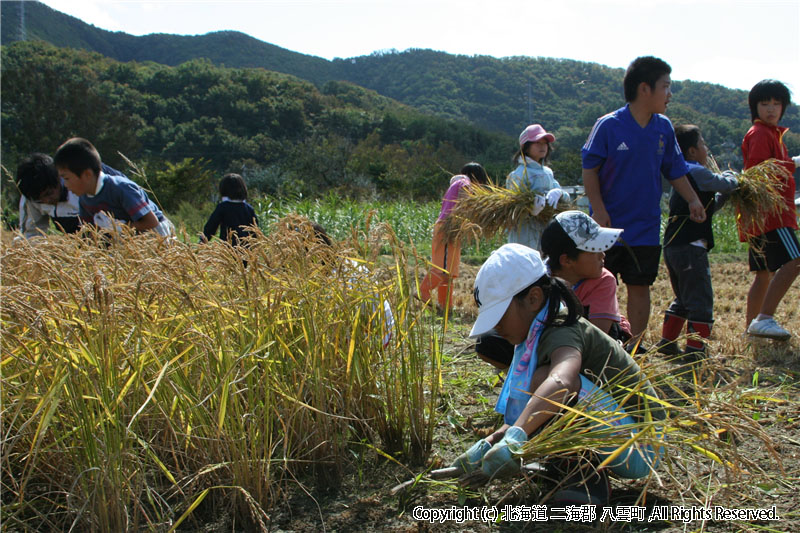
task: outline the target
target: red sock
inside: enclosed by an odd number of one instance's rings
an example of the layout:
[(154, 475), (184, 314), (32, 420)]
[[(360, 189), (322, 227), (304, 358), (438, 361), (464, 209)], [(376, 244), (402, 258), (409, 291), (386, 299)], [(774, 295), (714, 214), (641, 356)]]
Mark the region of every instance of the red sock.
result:
[[(697, 322), (691, 321), (687, 325), (687, 332), (690, 334), (694, 334), (694, 337), (690, 336), (687, 340), (687, 351), (703, 351), (705, 348), (705, 344), (702, 339), (708, 339), (711, 333), (712, 323)], [(697, 338), (698, 335), (700, 339)]]
[(675, 341), (680, 334), (686, 319), (670, 313), (665, 313), (662, 329), (662, 338), (663, 338), (669, 341)]

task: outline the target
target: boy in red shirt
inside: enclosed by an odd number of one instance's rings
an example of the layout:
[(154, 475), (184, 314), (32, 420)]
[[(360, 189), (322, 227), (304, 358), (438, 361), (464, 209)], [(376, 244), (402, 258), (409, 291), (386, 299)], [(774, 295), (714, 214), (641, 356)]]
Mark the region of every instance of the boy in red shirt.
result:
[(753, 125), (743, 139), (742, 148), (745, 170), (774, 157), (789, 171), (790, 176), (777, 178), (782, 181), (782, 193), (786, 202), (786, 208), (779, 213), (767, 216), (762, 229), (758, 230), (739, 221), (740, 240), (750, 242), (749, 258), (750, 270), (756, 274), (747, 296), (747, 332), (753, 336), (785, 340), (792, 335), (774, 320), (773, 316), (780, 302), (800, 272), (800, 245), (796, 236), (797, 224), (794, 204), (795, 184), (792, 174), (800, 163), (800, 156), (790, 157), (782, 139), (788, 128), (777, 125), (790, 103), (790, 92), (784, 84), (776, 80), (768, 79), (759, 82), (751, 90), (748, 97)]

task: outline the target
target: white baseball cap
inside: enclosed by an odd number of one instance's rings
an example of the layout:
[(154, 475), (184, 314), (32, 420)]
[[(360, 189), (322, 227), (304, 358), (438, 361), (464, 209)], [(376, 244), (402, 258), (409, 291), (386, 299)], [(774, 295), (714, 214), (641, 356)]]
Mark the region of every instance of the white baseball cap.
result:
[(547, 274), (547, 269), (538, 251), (517, 243), (508, 243), (495, 250), (484, 263), (477, 274), (474, 285), (474, 297), (479, 309), (478, 317), (470, 333), (470, 337), (478, 337), (492, 330), (504, 315), (514, 295), (531, 285)]
[[(616, 243), (623, 231), (622, 229), (608, 228), (601, 227), (598, 223), (585, 213), (577, 210), (569, 210), (557, 214), (552, 224), (557, 223), (563, 231), (575, 244), (579, 250), (590, 252), (600, 252), (608, 250)], [(542, 248), (545, 249), (546, 235), (542, 234)]]

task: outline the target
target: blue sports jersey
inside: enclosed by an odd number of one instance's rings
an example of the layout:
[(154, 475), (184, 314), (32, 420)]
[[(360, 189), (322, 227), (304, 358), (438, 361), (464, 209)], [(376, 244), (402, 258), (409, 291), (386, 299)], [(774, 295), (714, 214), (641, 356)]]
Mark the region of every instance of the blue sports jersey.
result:
[(610, 218), (612, 227), (625, 229), (621, 239), (630, 246), (658, 245), (660, 241), (660, 203), (662, 192), (661, 175), (671, 181), (687, 174), (688, 169), (676, 140), (673, 127), (668, 118), (655, 113), (646, 127), (642, 128), (636, 121), (627, 106), (599, 118), (595, 124), (582, 150), (582, 166), (586, 169), (599, 167), (599, 181), (602, 198)]

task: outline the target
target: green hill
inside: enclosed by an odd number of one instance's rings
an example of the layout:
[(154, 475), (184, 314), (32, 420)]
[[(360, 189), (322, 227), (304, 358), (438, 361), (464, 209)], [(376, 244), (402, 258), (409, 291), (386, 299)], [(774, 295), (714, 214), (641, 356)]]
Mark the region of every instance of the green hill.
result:
[[(197, 36), (182, 36), (158, 34), (139, 37), (103, 30), (51, 9), (39, 2), (24, 2), (25, 39), (42, 40), (58, 46), (90, 50), (120, 61), (154, 62), (174, 66), (199, 58), (207, 58), (212, 64), (238, 68), (260, 68), (292, 75), (312, 83), (324, 93), (329, 82), (346, 81), (374, 91), (430, 115), (471, 123), (481, 128), (514, 137), (528, 122), (540, 122), (557, 136), (553, 167), (563, 184), (578, 181), (580, 172), (579, 150), (596, 118), (624, 104), (620, 85), (624, 71), (595, 64), (564, 59), (520, 57), (501, 58), (455, 55), (429, 50), (394, 51), (331, 61), (286, 50), (237, 32), (218, 32)], [(673, 81), (674, 98), (668, 112), (674, 123), (697, 123), (704, 131), (704, 136), (721, 165), (740, 166), (739, 143), (750, 122), (745, 92), (703, 82)], [(22, 2), (2, 2), (2, 44), (22, 39)], [(794, 105), (787, 112), (783, 122), (795, 132), (800, 131), (800, 114)], [(800, 135), (792, 132), (785, 137), (791, 152), (800, 151)], [(512, 140), (507, 147), (507, 160), (515, 146)], [(192, 113), (202, 115), (204, 110), (193, 108)]]
[(2, 47), (2, 163), (12, 170), (23, 155), (36, 151), (52, 153), (67, 137), (80, 136), (93, 140), (107, 163), (124, 168), (123, 154), (158, 174), (168, 164), (190, 166), (199, 160), (217, 176), (232, 171), (244, 173), (253, 188), (265, 193), (315, 195), (334, 188), (348, 194), (438, 198), (453, 173), (469, 160), (479, 159), (495, 177), (506, 173), (506, 154), (514, 139), (500, 133), (490, 133), (468, 123), (431, 116), (348, 82), (329, 82), (320, 87), (296, 77), (263, 69), (219, 67), (204, 59), (192, 60), (175, 67), (149, 62), (119, 62), (96, 53), (57, 47), (41, 42), (16, 42)]
[(57, 46), (93, 51), (120, 61), (152, 61), (167, 65), (175, 66), (192, 59), (206, 58), (216, 64), (242, 68), (257, 67), (292, 74), (315, 83), (325, 83), (330, 77), (331, 64), (327, 60), (294, 52), (263, 42), (239, 32), (229, 31), (217, 32), (196, 36), (153, 34), (139, 37), (120, 32), (110, 32), (85, 23), (77, 18), (61, 13), (39, 2), (31, 1), (2, 1), (0, 5), (2, 24), (0, 28), (0, 41), (3, 45), (22, 40), (21, 21), (24, 17), (25, 36), (27, 40), (42, 40)]

